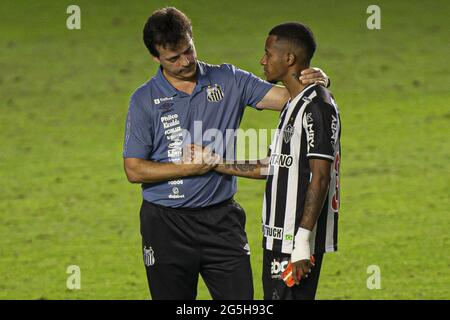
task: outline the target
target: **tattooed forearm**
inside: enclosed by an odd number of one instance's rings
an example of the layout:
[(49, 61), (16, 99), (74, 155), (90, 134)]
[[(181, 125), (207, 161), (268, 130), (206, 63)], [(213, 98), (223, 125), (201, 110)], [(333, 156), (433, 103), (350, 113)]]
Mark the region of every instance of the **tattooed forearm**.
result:
[(258, 160), (256, 161), (250, 161), (229, 163), (219, 164), (215, 169), (215, 171), (225, 174), (258, 179), (265, 179), (265, 173), (267, 166), (264, 161)]
[(308, 188), (306, 195), (305, 204), (301, 221), (300, 226), (305, 229), (312, 230), (317, 221), (322, 209), (326, 196), (329, 181), (323, 180), (317, 181), (312, 181)]
[(234, 163), (232, 164), (224, 164), (224, 168), (227, 169), (232, 169), (238, 171), (247, 172), (255, 170), (261, 168), (261, 164), (259, 163), (255, 164), (245, 163)]

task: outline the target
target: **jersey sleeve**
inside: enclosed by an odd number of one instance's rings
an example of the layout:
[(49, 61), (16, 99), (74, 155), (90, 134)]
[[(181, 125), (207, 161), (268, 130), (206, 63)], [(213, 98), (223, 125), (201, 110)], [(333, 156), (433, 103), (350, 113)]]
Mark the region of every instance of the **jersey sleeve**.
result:
[(241, 69), (231, 66), (232, 71), (239, 91), (240, 91), (242, 104), (245, 106), (251, 106), (255, 108), (258, 103), (262, 100), (267, 93), (274, 85), (266, 81), (265, 81), (251, 73)]
[(322, 159), (330, 161), (334, 160), (335, 147), (338, 131), (337, 132), (338, 116), (334, 107), (323, 101), (319, 100), (317, 101), (313, 101), (307, 106), (303, 115), (302, 124), (306, 134), (307, 146), (307, 159)]
[(133, 96), (130, 101), (126, 122), (123, 150), (123, 158), (135, 158), (148, 159), (152, 149), (153, 144), (151, 120), (149, 112), (146, 112), (140, 101)]

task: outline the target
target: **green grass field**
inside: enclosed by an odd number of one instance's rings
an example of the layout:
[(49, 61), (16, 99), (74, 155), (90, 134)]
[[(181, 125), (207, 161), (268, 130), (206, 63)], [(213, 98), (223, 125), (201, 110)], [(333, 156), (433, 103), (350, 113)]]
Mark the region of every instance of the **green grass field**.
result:
[[(295, 20), (308, 24), (315, 33), (319, 46), (313, 64), (322, 68), (332, 79), (332, 90), (340, 107), (343, 126), (342, 197), (340, 220), (339, 252), (325, 256), (317, 299), (450, 299), (449, 210), (450, 147), (448, 142), (450, 120), (449, 37), (449, 1), (376, 1), (381, 8), (381, 30), (368, 30), (366, 25), (368, 1), (117, 1), (75, 1), (81, 8), (81, 30), (68, 31), (66, 27), (66, 9), (73, 1), (5, 1), (0, 4), (0, 218), (0, 299), (149, 299), (140, 246), (139, 222), (140, 188), (127, 182), (122, 167), (122, 138), (129, 97), (134, 89), (153, 75), (157, 67), (150, 58), (141, 40), (141, 29), (148, 15), (157, 8), (170, 4), (186, 12), (193, 22), (198, 58), (211, 63), (228, 62), (262, 76), (259, 64), (266, 35), (275, 24)], [(260, 214), (264, 181), (239, 180), (238, 200), (247, 211), (247, 230), (251, 246), (256, 299), (262, 299)], [(279, 115), (271, 111), (258, 112), (247, 108), (241, 128), (274, 128)], [(81, 290), (67, 290), (68, 265), (78, 265), (81, 269)], [(366, 285), (369, 265), (378, 265), (381, 270), (381, 290), (369, 290)], [(200, 282), (198, 299), (211, 299), (206, 287)]]

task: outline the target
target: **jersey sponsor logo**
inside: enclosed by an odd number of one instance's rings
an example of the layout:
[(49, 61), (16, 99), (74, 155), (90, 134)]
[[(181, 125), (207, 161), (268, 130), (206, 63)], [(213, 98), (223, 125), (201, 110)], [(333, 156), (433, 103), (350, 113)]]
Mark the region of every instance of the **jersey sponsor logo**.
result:
[(314, 148), (314, 137), (313, 122), (312, 113), (308, 113), (306, 116), (306, 129), (308, 145), (308, 152), (310, 148)]
[(224, 93), (220, 86), (216, 84), (213, 87), (209, 86), (208, 85), (207, 92), (207, 97), (208, 101), (213, 102), (217, 102), (221, 101), (224, 97)]
[(294, 126), (293, 126), (290, 124), (288, 124), (283, 131), (283, 138), (285, 143), (287, 144), (291, 139), (294, 133)]
[(172, 148), (176, 148), (182, 146), (183, 142), (182, 140), (174, 140), (173, 142), (169, 143), (168, 147), (171, 149)]
[(170, 199), (184, 199), (185, 197), (185, 195), (184, 194), (180, 195), (171, 194), (167, 197)]
[(176, 180), (168, 181), (169, 186), (170, 185), (181, 185), (183, 184), (183, 180), (179, 179), (180, 180)]
[(168, 157), (171, 158), (178, 158), (182, 157), (182, 149), (169, 149), (168, 152)]
[(145, 266), (149, 267), (155, 264), (154, 250), (153, 250), (151, 246), (150, 246), (148, 250), (145, 245), (143, 249), (143, 254), (144, 262)]
[(340, 165), (340, 155), (337, 151), (334, 162), (334, 167), (335, 179), (336, 183), (334, 187), (335, 188), (331, 203), (331, 205), (333, 212), (337, 213), (339, 211), (340, 203), (340, 179), (339, 175)]
[(247, 255), (250, 255), (250, 247), (248, 243), (246, 243), (243, 248), (246, 252)]
[(293, 165), (293, 157), (290, 155), (281, 154), (273, 153), (270, 158), (270, 165), (272, 166), (276, 166), (288, 168)]
[(178, 133), (182, 131), (182, 129), (179, 125), (178, 127), (172, 128), (165, 130), (165, 135), (168, 136), (170, 135), (171, 136), (176, 133)]
[(164, 123), (165, 122), (167, 122), (171, 120), (178, 119), (179, 115), (178, 117), (178, 114), (169, 114), (171, 115), (163, 116), (162, 116), (160, 120)]
[(179, 160), (182, 156), (182, 146), (184, 139), (183, 134), (183, 130), (180, 125), (179, 115), (175, 113), (176, 114), (170, 114), (160, 117), (160, 120), (162, 124), (164, 129), (165, 129), (164, 134), (167, 140), (169, 140), (168, 149), (168, 158), (172, 161)]
[(180, 121), (178, 119), (174, 119), (172, 120), (167, 122), (163, 122), (163, 125), (164, 129), (170, 128), (172, 127), (180, 124)]
[(170, 199), (181, 199), (185, 198), (185, 196), (178, 187), (173, 187), (172, 190), (172, 194), (171, 194), (167, 197)]
[(181, 131), (178, 131), (173, 134), (166, 136), (168, 140), (173, 141), (171, 142), (176, 141), (183, 141), (184, 137), (183, 132), (183, 130), (179, 130)]
[(163, 102), (170, 101), (174, 99), (174, 97), (162, 97), (164, 98), (160, 98), (154, 99), (154, 104), (158, 105), (159, 104)]
[(338, 120), (333, 114), (332, 116), (332, 121), (331, 126), (332, 134), (331, 141), (333, 145), (336, 143), (338, 136)]
[(282, 238), (283, 232), (283, 228), (274, 227), (265, 225), (262, 226), (263, 232), (263, 236), (266, 237), (270, 237), (272, 238), (281, 240)]
[(294, 240), (294, 236), (291, 234), (286, 234), (284, 238), (286, 241), (292, 241)]
[(286, 269), (289, 262), (289, 258), (287, 257), (280, 260), (281, 259), (273, 259), (273, 261), (271, 263), (271, 278), (274, 279), (281, 279), (282, 275), (282, 274)]

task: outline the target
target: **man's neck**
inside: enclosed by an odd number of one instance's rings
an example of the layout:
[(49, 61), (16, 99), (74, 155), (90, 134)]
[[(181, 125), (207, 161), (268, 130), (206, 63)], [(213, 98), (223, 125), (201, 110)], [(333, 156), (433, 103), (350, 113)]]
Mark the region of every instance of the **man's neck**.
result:
[(292, 100), (302, 91), (306, 88), (306, 85), (302, 84), (299, 78), (303, 69), (303, 68), (296, 67), (295, 69), (289, 70), (289, 71), (282, 81), (284, 85), (287, 89), (290, 95), (291, 100)]
[(186, 93), (190, 95), (191, 95), (194, 90), (197, 80), (197, 72), (192, 78), (180, 79), (172, 76), (167, 73), (163, 67), (162, 71), (164, 76), (171, 85), (178, 90)]

